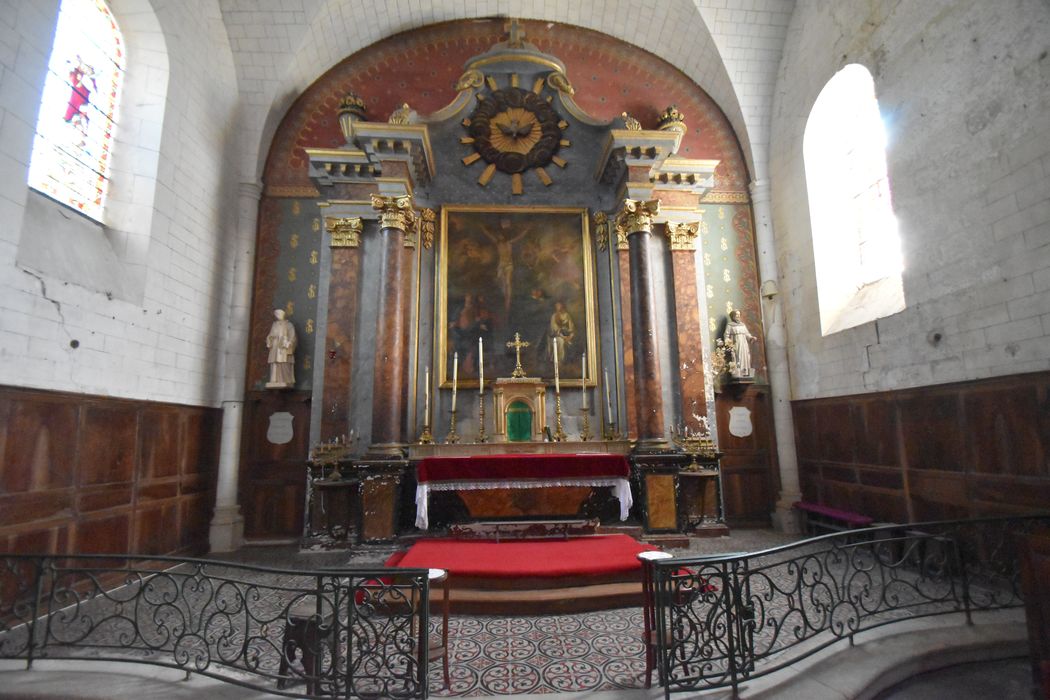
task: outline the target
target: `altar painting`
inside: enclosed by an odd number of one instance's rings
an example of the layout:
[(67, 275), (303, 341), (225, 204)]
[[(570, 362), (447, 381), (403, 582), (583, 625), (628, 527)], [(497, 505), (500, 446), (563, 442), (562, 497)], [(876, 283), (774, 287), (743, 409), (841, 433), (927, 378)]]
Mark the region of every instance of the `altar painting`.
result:
[(440, 249), (437, 265), (437, 371), (443, 387), (451, 387), (454, 355), (458, 352), (458, 387), (478, 387), (478, 337), (484, 340), (484, 372), (486, 380), (511, 376), (515, 366), (515, 350), (506, 346), (518, 335), (528, 346), (521, 349), (521, 361), (527, 376), (554, 382), (554, 337), (558, 337), (559, 376), (562, 386), (581, 386), (583, 352), (587, 352), (587, 383), (593, 387), (597, 368), (594, 287), (594, 263), (586, 210), (565, 208), (487, 207), (443, 207)]

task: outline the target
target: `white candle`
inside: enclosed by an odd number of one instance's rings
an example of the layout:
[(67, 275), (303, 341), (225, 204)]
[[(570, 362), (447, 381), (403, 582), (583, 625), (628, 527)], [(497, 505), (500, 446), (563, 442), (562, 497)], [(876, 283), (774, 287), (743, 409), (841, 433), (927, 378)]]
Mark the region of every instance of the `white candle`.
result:
[(451, 410), (454, 412), (456, 408), (457, 383), (458, 379), (458, 352), (454, 352), (453, 378), (452, 395)]
[(585, 351), (582, 355), (582, 379), (581, 383), (582, 399), (582, 408), (585, 412), (589, 409), (586, 383), (587, 379), (587, 355)]
[(425, 367), (425, 382), (424, 386), (425, 394), (424, 419), (424, 426), (430, 426), (430, 376), (429, 367)]
[(560, 394), (559, 368), (558, 357), (558, 338), (554, 336), (553, 341), (554, 374), (556, 394)]
[(610, 386), (607, 368), (604, 368), (604, 381), (606, 400), (606, 406), (608, 419), (611, 421), (612, 411), (612, 407), (610, 393)]
[(483, 394), (484, 390), (484, 375), (483, 352), (483, 338), (479, 337), (478, 342), (479, 379), (479, 394)]

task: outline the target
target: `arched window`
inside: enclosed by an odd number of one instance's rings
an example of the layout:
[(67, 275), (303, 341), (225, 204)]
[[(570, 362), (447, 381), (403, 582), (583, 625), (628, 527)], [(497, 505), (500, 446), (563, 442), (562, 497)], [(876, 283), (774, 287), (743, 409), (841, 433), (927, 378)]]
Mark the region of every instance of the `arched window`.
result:
[(897, 220), (894, 214), (886, 164), (887, 137), (876, 98), (872, 76), (864, 66), (853, 64), (846, 66), (828, 81), (816, 100), (806, 125), (803, 148), (810, 209), (822, 334), (826, 335), (896, 313), (905, 308), (902, 279), (903, 264)]
[(124, 40), (114, 18), (104, 0), (62, 0), (38, 117), (28, 180), (29, 186), (97, 221), (102, 222), (116, 118), (125, 66)]

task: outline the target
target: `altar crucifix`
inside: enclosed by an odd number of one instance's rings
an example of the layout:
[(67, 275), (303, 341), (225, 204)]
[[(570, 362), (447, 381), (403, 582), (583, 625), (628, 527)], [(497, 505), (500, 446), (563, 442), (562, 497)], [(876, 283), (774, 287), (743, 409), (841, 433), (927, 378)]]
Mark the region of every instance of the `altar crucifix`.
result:
[(516, 355), (516, 366), (512, 373), (512, 377), (517, 378), (525, 378), (526, 374), (523, 369), (521, 362), (521, 350), (530, 346), (529, 341), (522, 341), (520, 337), (520, 333), (516, 332), (514, 338), (514, 342), (507, 342), (506, 345), (509, 348), (514, 347)]

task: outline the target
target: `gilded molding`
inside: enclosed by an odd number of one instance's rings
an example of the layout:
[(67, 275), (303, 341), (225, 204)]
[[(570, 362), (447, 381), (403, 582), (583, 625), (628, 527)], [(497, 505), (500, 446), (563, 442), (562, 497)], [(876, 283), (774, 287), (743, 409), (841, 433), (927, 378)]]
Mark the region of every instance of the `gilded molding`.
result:
[(416, 216), (412, 208), (412, 195), (405, 195), (388, 197), (372, 194), (371, 196), (372, 208), (380, 212), (380, 228), (394, 228), (406, 233), (412, 232)]
[(631, 131), (642, 131), (642, 124), (635, 118), (625, 111), (620, 115), (624, 121), (626, 130)]
[(360, 239), (363, 228), (363, 221), (361, 217), (325, 217), (325, 227), (331, 237), (330, 248), (356, 248), (360, 246)]
[(696, 221), (687, 223), (681, 222), (667, 222), (665, 226), (667, 237), (672, 251), (696, 251), (696, 240), (701, 228), (701, 221)]
[(660, 199), (648, 200), (636, 200), (628, 198), (624, 200), (621, 210), (617, 213), (617, 225), (624, 230), (625, 235), (641, 232), (652, 233), (653, 217), (659, 214), (660, 204)]
[(717, 192), (709, 192), (702, 197), (700, 203), (721, 204), (746, 204), (750, 202), (750, 197), (749, 193), (741, 191), (734, 191), (730, 192), (722, 191)]
[(395, 125), (407, 125), (410, 123), (411, 109), (408, 103), (406, 102), (392, 112), (387, 123)]
[(686, 118), (683, 113), (679, 111), (675, 105), (670, 105), (662, 114), (658, 123), (658, 130), (663, 131), (679, 131), (684, 133), (687, 129), (684, 119)]
[(477, 89), (482, 87), (484, 83), (484, 75), (480, 70), (474, 69), (470, 69), (463, 73), (457, 81), (455, 85), (455, 91), (461, 91), (471, 89)]
[(264, 196), (278, 198), (316, 198), (320, 196), (319, 190), (312, 186), (282, 185), (265, 187)]
[(626, 231), (618, 222), (615, 227), (617, 236), (617, 251), (625, 251), (629, 250), (629, 244)]
[(605, 251), (609, 243), (609, 221), (606, 213), (600, 211), (594, 213), (592, 218), (597, 246), (599, 251)]
[(428, 250), (432, 248), (434, 243), (436, 226), (436, 213), (433, 209), (425, 208), (421, 210), (419, 218), (420, 233), (420, 237), (423, 247)]
[(560, 71), (554, 71), (547, 75), (547, 82), (548, 86), (560, 92), (571, 96), (575, 94), (575, 91), (565, 74)]

